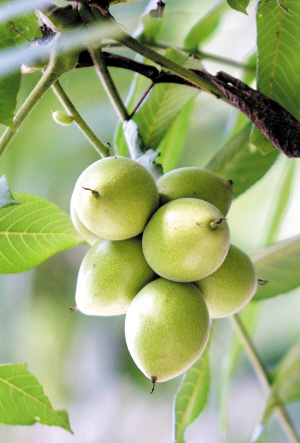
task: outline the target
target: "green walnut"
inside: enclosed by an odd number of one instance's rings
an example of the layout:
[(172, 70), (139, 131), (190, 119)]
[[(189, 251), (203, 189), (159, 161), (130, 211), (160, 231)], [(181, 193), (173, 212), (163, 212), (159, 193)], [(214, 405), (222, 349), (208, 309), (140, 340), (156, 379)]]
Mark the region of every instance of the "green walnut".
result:
[(230, 236), (228, 224), (222, 213), (213, 205), (201, 199), (184, 198), (172, 201), (160, 207), (147, 224), (143, 234), (143, 250), (146, 260), (158, 275), (167, 279), (182, 282), (191, 282), (201, 279), (214, 272), (224, 261), (230, 245)]
[(225, 317), (233, 314), (237, 312), (249, 302), (256, 292), (258, 282), (255, 270), (250, 258), (245, 253), (235, 246), (231, 245), (227, 255), (223, 263), (214, 273), (203, 279), (196, 282), (195, 283), (202, 293), (207, 305), (211, 317), (216, 318)]
[(209, 202), (215, 206), (225, 215), (227, 214), (233, 199), (233, 185), (232, 181), (226, 179), (221, 176), (210, 171), (199, 167), (185, 167), (173, 170), (163, 175), (157, 180), (157, 184), (160, 195), (160, 204), (163, 205), (170, 201), (180, 198), (198, 198)]
[(112, 240), (122, 240), (140, 235), (152, 214), (157, 209), (159, 202), (159, 196), (155, 180), (147, 169), (134, 160), (123, 157), (108, 157), (94, 163), (84, 170), (76, 182), (74, 190), (74, 203), (77, 214), (84, 225), (91, 231), (99, 237)]
[(75, 228), (77, 231), (81, 236), (88, 244), (92, 245), (98, 241), (99, 237), (93, 233), (88, 229), (86, 227), (81, 221), (78, 216), (74, 206), (74, 202), (73, 193), (72, 195), (70, 205), (70, 213), (71, 219)]
[(104, 316), (119, 315), (126, 313), (128, 307), (135, 295), (148, 283), (155, 277), (155, 273), (149, 266), (145, 260), (143, 255), (140, 236), (135, 238), (119, 241), (115, 241), (100, 239), (89, 249), (82, 262), (79, 270), (75, 297), (76, 303), (76, 308), (84, 314)]
[(210, 327), (210, 321), (207, 307), (201, 294), (194, 284), (173, 282), (165, 279), (159, 278), (146, 285), (134, 298), (127, 311), (125, 322), (125, 336), (128, 349), (134, 361), (138, 367), (153, 383), (167, 381), (181, 374), (194, 364), (203, 351), (207, 343)]

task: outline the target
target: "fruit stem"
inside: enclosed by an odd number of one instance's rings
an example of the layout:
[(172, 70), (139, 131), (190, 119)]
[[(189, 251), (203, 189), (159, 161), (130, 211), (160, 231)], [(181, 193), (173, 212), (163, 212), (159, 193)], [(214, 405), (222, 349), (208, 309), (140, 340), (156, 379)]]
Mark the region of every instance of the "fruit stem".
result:
[(84, 190), (88, 190), (88, 191), (92, 192), (92, 194), (96, 197), (97, 197), (99, 196), (99, 192), (90, 188), (82, 187)]
[(73, 313), (78, 311), (80, 310), (76, 307), (72, 308), (69, 308), (70, 312), (71, 315)]
[(41, 78), (16, 114), (12, 124), (15, 126), (7, 128), (0, 140), (0, 157), (2, 156), (5, 150), (27, 117), (42, 97), (61, 75), (75, 68), (78, 61), (78, 51), (59, 52), (59, 46), (62, 37), (60, 33), (57, 33), (51, 44), (53, 48), (50, 55), (49, 63), (46, 70), (43, 70), (43, 74)]
[(276, 403), (274, 410), (278, 420), (292, 443), (300, 443), (300, 440), (287, 412), (284, 405), (278, 396), (272, 391), (272, 380), (269, 371), (261, 359), (253, 343), (240, 318), (237, 314), (235, 314), (229, 317), (243, 344), (245, 350), (259, 379), (267, 394), (271, 394), (275, 397)]
[(157, 377), (151, 377), (152, 389), (150, 393), (151, 394), (154, 392), (155, 386), (157, 379)]
[[(255, 74), (256, 70), (255, 66), (249, 64), (241, 63), (231, 59), (217, 55), (213, 54), (197, 49), (193, 49), (192, 52), (188, 49), (181, 46), (173, 45), (178, 49), (193, 55), (197, 57), (201, 60), (205, 59), (210, 60), (213, 62), (219, 63), (241, 69), (248, 71), (246, 72), (251, 72)], [(153, 48), (158, 49), (164, 49), (164, 50), (168, 49), (170, 45), (164, 42), (143, 42)], [(120, 43), (110, 43), (109, 44), (105, 44), (101, 47), (104, 49), (107, 47), (108, 49), (115, 48), (120, 48)]]
[(111, 38), (127, 47), (137, 53), (143, 56), (164, 68), (176, 74), (199, 88), (211, 93), (225, 101), (230, 103), (227, 97), (215, 86), (212, 83), (209, 79), (203, 78), (198, 75), (194, 72), (160, 54), (141, 42), (132, 37), (123, 30), (119, 28)]
[(39, 81), (19, 110), (15, 116), (14, 121), (14, 127), (8, 127), (1, 137), (0, 142), (0, 158), (27, 117), (42, 97), (58, 78), (65, 72), (71, 69), (69, 66), (65, 66), (65, 67), (60, 64), (60, 59), (57, 64), (54, 56)]
[(104, 88), (106, 93), (114, 107), (117, 113), (122, 121), (126, 121), (130, 119), (130, 117), (118, 91), (106, 65), (104, 57), (101, 48), (96, 48), (90, 45), (88, 49), (94, 64), (96, 72)]
[(71, 101), (63, 88), (58, 80), (51, 86), (54, 92), (64, 107), (73, 117), (75, 122), (79, 128), (88, 140), (100, 155), (102, 158), (110, 156), (109, 147), (99, 139), (86, 123), (78, 112), (74, 105)]
[(219, 218), (219, 219), (212, 221), (210, 224), (211, 229), (216, 229), (218, 225), (219, 225), (226, 219), (224, 218)]

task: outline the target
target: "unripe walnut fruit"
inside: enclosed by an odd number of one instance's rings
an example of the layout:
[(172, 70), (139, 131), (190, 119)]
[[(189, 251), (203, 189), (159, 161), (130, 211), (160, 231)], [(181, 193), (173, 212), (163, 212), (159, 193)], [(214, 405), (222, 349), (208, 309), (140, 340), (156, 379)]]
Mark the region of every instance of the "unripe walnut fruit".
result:
[(202, 293), (208, 307), (211, 318), (225, 317), (233, 314), (237, 312), (249, 302), (256, 292), (258, 282), (255, 270), (250, 258), (243, 251), (231, 244), (227, 255), (223, 263), (215, 272), (203, 279), (196, 282), (195, 283)]
[(94, 163), (84, 170), (76, 182), (74, 190), (74, 202), (76, 211), (83, 224), (92, 232), (102, 238), (114, 240), (122, 240), (136, 236), (142, 232), (151, 215), (158, 208), (159, 197), (157, 187), (154, 179), (148, 170), (134, 160), (123, 157), (108, 157)]
[(167, 279), (182, 282), (192, 282), (205, 277), (215, 271), (224, 261), (230, 245), (230, 237), (228, 224), (223, 215), (216, 207), (209, 203), (199, 199), (186, 198), (172, 201), (160, 207), (147, 224), (143, 234), (143, 250), (146, 260), (158, 275)]
[(201, 293), (193, 283), (179, 283), (159, 278), (146, 285), (133, 300), (128, 309), (125, 322), (125, 338), (130, 353), (136, 364), (143, 373), (154, 382), (161, 382), (171, 379), (181, 374), (191, 366), (199, 358), (205, 347), (209, 336), (210, 322), (207, 308)]
[(77, 214), (74, 204), (74, 200), (73, 193), (71, 198), (70, 205), (70, 213), (71, 219), (75, 228), (77, 231), (81, 236), (88, 244), (92, 245), (97, 241), (99, 240), (99, 237), (92, 232), (82, 223)]
[(160, 204), (163, 205), (170, 201), (180, 198), (198, 198), (207, 201), (215, 206), (225, 215), (226, 215), (230, 207), (233, 197), (233, 184), (231, 180), (228, 180), (221, 176), (211, 171), (198, 167), (183, 167), (171, 171), (163, 175), (157, 180), (157, 184), (160, 195)]
[(126, 313), (128, 306), (137, 293), (149, 282), (155, 277), (155, 273), (149, 266), (145, 260), (143, 255), (140, 236), (122, 241), (100, 240), (91, 247), (85, 256), (81, 264), (78, 276), (75, 299), (77, 308), (84, 314), (105, 316), (114, 315), (118, 315)]

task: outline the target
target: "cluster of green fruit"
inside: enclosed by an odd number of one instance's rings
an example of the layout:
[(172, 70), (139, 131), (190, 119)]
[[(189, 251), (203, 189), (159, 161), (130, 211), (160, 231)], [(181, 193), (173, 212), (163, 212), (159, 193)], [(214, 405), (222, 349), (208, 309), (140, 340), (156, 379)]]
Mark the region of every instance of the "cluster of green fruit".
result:
[(76, 183), (71, 200), (71, 217), (76, 228), (86, 241), (92, 245), (83, 260), (79, 272), (76, 291), (76, 309), (88, 315), (117, 315), (126, 313), (125, 332), (127, 346), (136, 364), (153, 383), (168, 380), (184, 372), (199, 358), (207, 343), (210, 327), (210, 319), (228, 316), (238, 311), (249, 301), (256, 291), (257, 279), (251, 260), (244, 252), (230, 244), (230, 235), (226, 216), (233, 198), (233, 186), (231, 181), (204, 169), (195, 167), (180, 168), (163, 175), (155, 182), (149, 171), (136, 161), (123, 157), (109, 157), (93, 163), (81, 174)]

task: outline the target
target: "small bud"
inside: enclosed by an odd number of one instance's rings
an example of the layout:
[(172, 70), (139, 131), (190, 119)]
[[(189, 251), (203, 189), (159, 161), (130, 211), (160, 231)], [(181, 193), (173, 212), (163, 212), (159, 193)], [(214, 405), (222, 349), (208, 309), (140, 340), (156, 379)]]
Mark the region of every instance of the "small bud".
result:
[(52, 114), (53, 118), (58, 124), (63, 125), (69, 125), (74, 121), (74, 117), (71, 115), (69, 115), (61, 111), (54, 111)]

